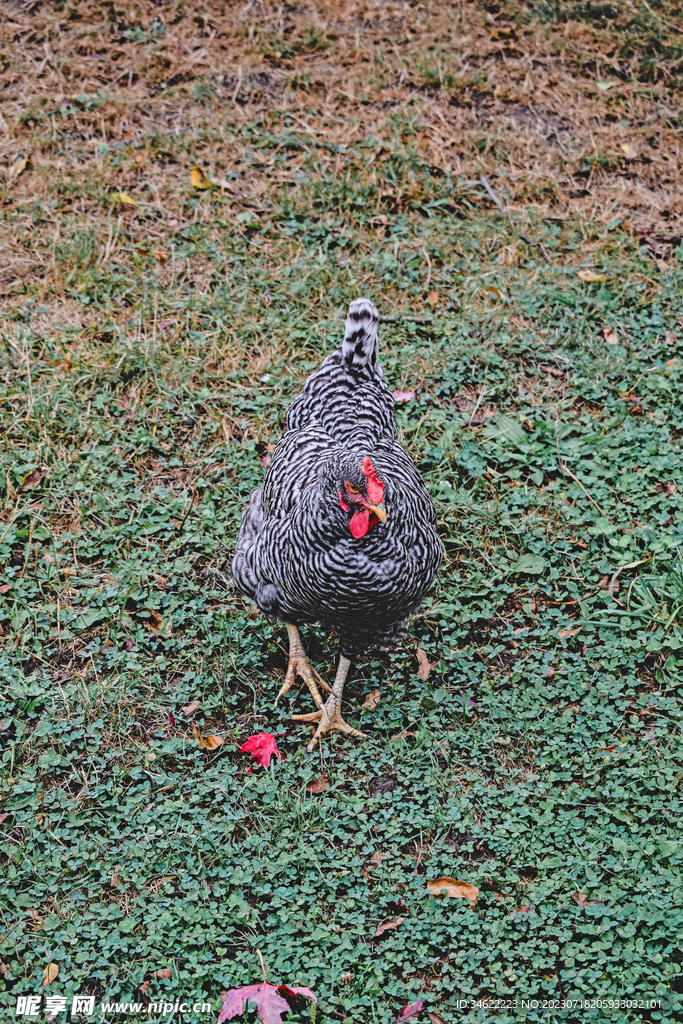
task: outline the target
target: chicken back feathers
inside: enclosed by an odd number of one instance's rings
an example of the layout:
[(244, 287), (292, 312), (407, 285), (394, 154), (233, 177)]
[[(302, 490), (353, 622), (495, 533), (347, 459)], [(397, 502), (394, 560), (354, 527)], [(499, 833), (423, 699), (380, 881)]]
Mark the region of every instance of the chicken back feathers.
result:
[(356, 299), (349, 308), (343, 345), (325, 359), (290, 407), (287, 418), (288, 429), (276, 447), (261, 486), (254, 493), (241, 521), (232, 568), (236, 587), (255, 602), (262, 612), (294, 624), (321, 621), (339, 632), (342, 653), (349, 658), (372, 645), (391, 643), (400, 636), (408, 618), (417, 610), (438, 569), (442, 554), (434, 507), (414, 463), (396, 440), (393, 397), (384, 381), (378, 358), (377, 334), (378, 312), (369, 299)]

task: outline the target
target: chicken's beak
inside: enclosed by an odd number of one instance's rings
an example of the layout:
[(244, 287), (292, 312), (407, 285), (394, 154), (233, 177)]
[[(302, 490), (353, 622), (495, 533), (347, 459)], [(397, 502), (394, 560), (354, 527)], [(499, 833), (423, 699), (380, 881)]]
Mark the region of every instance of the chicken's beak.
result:
[(373, 512), (381, 523), (385, 523), (387, 518), (387, 514), (385, 508), (383, 504), (377, 505), (367, 504), (366, 507), (370, 512)]

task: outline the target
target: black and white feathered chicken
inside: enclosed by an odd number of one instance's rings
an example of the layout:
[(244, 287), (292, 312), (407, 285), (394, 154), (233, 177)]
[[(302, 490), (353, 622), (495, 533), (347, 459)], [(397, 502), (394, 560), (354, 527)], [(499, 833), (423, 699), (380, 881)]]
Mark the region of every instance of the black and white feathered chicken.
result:
[[(350, 304), (342, 346), (325, 359), (288, 410), (287, 430), (275, 449), (262, 485), (254, 493), (241, 521), (231, 573), (238, 589), (253, 600), (262, 612), (286, 622), (290, 645), (288, 670), (278, 698), (288, 691), (298, 674), (305, 680), (318, 710), (310, 714), (293, 716), (296, 721), (319, 723), (309, 748), (333, 729), (362, 736), (342, 719), (340, 709), (343, 688), (352, 658), (370, 646), (388, 644), (399, 637), (408, 617), (417, 610), (438, 569), (442, 554), (433, 505), (413, 461), (397, 442), (393, 397), (384, 381), (378, 358), (378, 311), (369, 300), (360, 298)], [(299, 624), (320, 621), (339, 632), (341, 654), (336, 679), (331, 689), (310, 664), (298, 631)], [(324, 703), (320, 687), (330, 694)]]

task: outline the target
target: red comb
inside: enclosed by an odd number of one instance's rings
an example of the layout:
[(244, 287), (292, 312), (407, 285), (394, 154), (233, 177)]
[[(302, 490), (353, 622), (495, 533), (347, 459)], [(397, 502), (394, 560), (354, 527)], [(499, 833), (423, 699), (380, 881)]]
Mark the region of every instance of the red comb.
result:
[(378, 480), (375, 470), (369, 457), (365, 457), (363, 461), (362, 472), (367, 479), (367, 494), (370, 502), (376, 505), (381, 503), (383, 499), (384, 484)]

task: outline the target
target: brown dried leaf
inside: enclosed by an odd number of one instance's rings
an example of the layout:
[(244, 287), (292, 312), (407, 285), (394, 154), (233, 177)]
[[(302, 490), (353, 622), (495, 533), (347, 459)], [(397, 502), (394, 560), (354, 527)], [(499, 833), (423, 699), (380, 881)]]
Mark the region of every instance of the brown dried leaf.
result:
[(376, 938), (388, 931), (398, 928), (403, 922), (406, 919), (402, 917), (398, 917), (394, 919), (381, 922), (378, 926), (373, 937)]
[(390, 739), (390, 741), (394, 741), (400, 739), (406, 740), (409, 737), (414, 737), (414, 733), (406, 729), (400, 733), (393, 735)]
[(437, 662), (431, 663), (426, 652), (422, 648), (418, 646), (416, 650), (416, 654), (419, 666), (418, 670), (418, 674), (421, 680), (425, 683), (432, 669), (436, 667)]
[(31, 488), (39, 485), (46, 476), (47, 474), (47, 470), (42, 468), (38, 468), (25, 475), (22, 479), (22, 491), (26, 492)]
[(56, 979), (59, 973), (59, 966), (55, 963), (51, 962), (43, 969), (42, 980), (42, 985), (50, 984)]
[(431, 1024), (445, 1024), (442, 1016), (437, 1012), (433, 1012), (427, 1011), (427, 1015)]
[(39, 913), (38, 909), (34, 908), (26, 909), (26, 915), (31, 918), (33, 925), (32, 930), (36, 932), (41, 930), (45, 919), (44, 916)]
[(604, 327), (603, 330), (603, 336), (606, 343), (610, 345), (617, 345), (619, 342), (618, 336), (615, 329), (611, 327)]
[(588, 906), (597, 905), (604, 906), (605, 904), (600, 901), (594, 900), (589, 900), (587, 895), (576, 891), (571, 894), (572, 901), (579, 906), (585, 907)]
[(327, 775), (323, 774), (319, 779), (314, 782), (309, 783), (306, 787), (306, 792), (310, 794), (320, 794), (329, 788), (329, 780)]
[(560, 630), (556, 635), (561, 639), (566, 637), (575, 635), (579, 632), (582, 627), (579, 627), (575, 629), (568, 629)]
[(140, 986), (140, 991), (143, 995), (144, 994), (146, 993), (149, 987), (151, 982), (150, 979), (145, 979)]
[(33, 165), (32, 161), (30, 157), (26, 157), (24, 158), (20, 158), (14, 161), (9, 168), (7, 177), (9, 181), (13, 180), (19, 176), (25, 169), (32, 169)]
[(121, 868), (121, 864), (116, 864), (111, 879), (110, 884), (114, 887), (118, 887), (120, 883), (120, 877), (119, 872)]
[(201, 707), (201, 701), (196, 700), (185, 706), (181, 707), (181, 711), (187, 716), (185, 717), (190, 717)]
[(523, 905), (514, 909), (514, 913), (530, 914), (535, 912), (533, 906), (529, 905)]
[(380, 865), (383, 860), (391, 856), (391, 852), (386, 852), (376, 851), (370, 859), (370, 863), (377, 867)]
[(380, 692), (379, 688), (375, 688), (367, 694), (363, 703), (361, 706), (361, 711), (365, 710), (374, 711), (380, 700)]
[(9, 816), (9, 812), (4, 813), (0, 814), (0, 824), (6, 820)]
[(170, 979), (172, 975), (172, 967), (167, 967), (162, 969), (157, 970), (156, 974), (157, 978), (164, 979)]
[(4, 594), (8, 592), (12, 589), (12, 585), (10, 584), (3, 584), (0, 588), (0, 594)]
[(432, 290), (427, 294), (427, 299), (432, 309), (439, 303), (439, 296), (437, 292)]
[(667, 330), (665, 336), (665, 340), (668, 345), (676, 345), (678, 340), (676, 335), (672, 330)]
[(454, 898), (463, 898), (468, 900), (471, 906), (476, 906), (479, 892), (478, 888), (464, 881), (459, 881), (449, 877), (442, 877), (427, 883), (427, 888), (430, 894), (437, 896), (444, 896)]
[(162, 617), (155, 609), (143, 609), (149, 614), (146, 623), (151, 630), (158, 631), (162, 624)]

